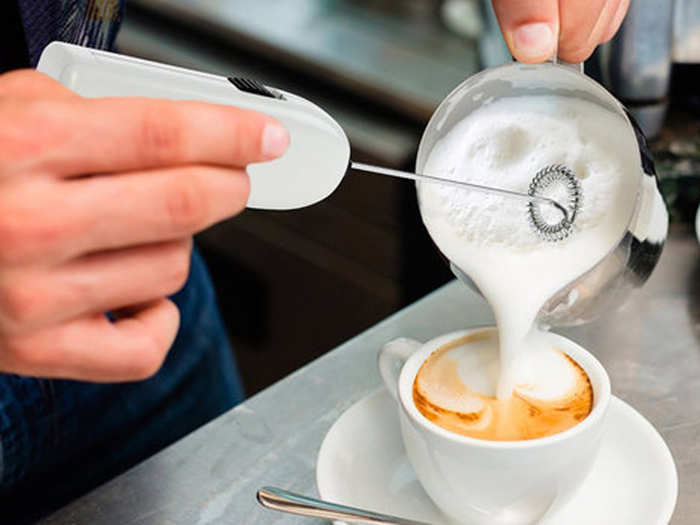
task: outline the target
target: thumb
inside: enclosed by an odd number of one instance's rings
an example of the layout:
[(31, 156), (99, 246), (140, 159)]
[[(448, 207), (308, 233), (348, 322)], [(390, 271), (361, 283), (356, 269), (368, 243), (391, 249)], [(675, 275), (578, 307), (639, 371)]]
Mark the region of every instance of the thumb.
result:
[(492, 0), (495, 13), (506, 43), (512, 54), (518, 61), (526, 63), (536, 63), (545, 61), (556, 52), (559, 28), (558, 0)]

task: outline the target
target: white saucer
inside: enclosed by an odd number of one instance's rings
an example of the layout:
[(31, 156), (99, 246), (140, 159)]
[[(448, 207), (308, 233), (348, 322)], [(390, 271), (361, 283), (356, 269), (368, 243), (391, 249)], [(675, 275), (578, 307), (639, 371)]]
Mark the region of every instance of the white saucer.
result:
[[(324, 440), (319, 453), (316, 470), (318, 491), (322, 499), (437, 524), (446, 524), (445, 520), (420, 486), (405, 454), (400, 434), (396, 404), (385, 389), (381, 389), (356, 402), (332, 426)], [(674, 461), (663, 439), (647, 420), (621, 399), (612, 398), (607, 428), (598, 459), (584, 485), (568, 505), (546, 522), (550, 525), (667, 525), (676, 503), (678, 482)]]

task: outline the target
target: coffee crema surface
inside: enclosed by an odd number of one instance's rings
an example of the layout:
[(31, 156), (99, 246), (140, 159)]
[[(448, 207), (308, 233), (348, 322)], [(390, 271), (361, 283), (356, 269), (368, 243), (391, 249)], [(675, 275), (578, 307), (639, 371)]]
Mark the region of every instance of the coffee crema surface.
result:
[(550, 347), (529, 354), (527, 361), (519, 370), (511, 396), (500, 400), (496, 395), (500, 367), (498, 336), (494, 329), (485, 329), (455, 340), (435, 350), (422, 365), (413, 383), (413, 400), (418, 410), (429, 420), (448, 431), (474, 438), (497, 441), (529, 440), (560, 433), (576, 425), (589, 415), (593, 406), (593, 391), (587, 372), (563, 351)]

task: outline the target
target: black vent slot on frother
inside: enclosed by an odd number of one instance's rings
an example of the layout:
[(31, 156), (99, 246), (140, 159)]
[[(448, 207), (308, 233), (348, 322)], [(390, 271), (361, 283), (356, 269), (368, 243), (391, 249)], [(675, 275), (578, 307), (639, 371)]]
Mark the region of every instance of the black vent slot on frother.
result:
[(244, 92), (261, 96), (283, 100), (285, 99), (281, 94), (274, 92), (256, 80), (240, 77), (228, 77), (228, 79), (235, 87)]

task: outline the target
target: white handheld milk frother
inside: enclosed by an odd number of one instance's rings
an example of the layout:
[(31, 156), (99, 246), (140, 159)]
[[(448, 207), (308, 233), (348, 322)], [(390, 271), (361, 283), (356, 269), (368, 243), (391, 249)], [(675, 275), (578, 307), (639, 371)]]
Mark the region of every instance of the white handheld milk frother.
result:
[[(641, 162), (637, 203), (627, 230), (616, 247), (587, 272), (555, 293), (541, 309), (537, 322), (551, 326), (583, 323), (624, 302), (631, 291), (646, 281), (660, 256), (666, 236), (668, 217), (643, 136), (622, 105), (600, 86), (577, 70), (554, 63), (534, 66), (515, 63), (486, 70), (465, 80), (440, 104), (427, 126), (419, 147), (416, 174), (350, 162), (350, 144), (340, 125), (322, 109), (302, 97), (245, 79), (224, 77), (58, 42), (44, 48), (37, 70), (44, 72), (79, 94), (88, 97), (115, 96), (136, 96), (184, 100), (197, 100), (257, 110), (277, 119), (289, 130), (291, 145), (282, 158), (248, 166), (251, 183), (251, 192), (247, 206), (253, 208), (288, 210), (311, 205), (327, 197), (336, 189), (350, 166), (358, 170), (496, 194), (525, 202), (524, 211), (536, 234), (548, 241), (559, 241), (571, 235), (581, 200), (581, 190), (577, 176), (568, 167), (559, 165), (543, 166), (534, 175), (527, 194), (500, 188), (482, 186), (421, 174), (428, 152), (454, 125), (480, 106), (501, 97), (550, 94), (587, 99), (627, 120), (630, 133), (636, 135)], [(464, 282), (475, 287), (468, 276), (452, 263), (453, 272)], [(562, 213), (546, 213), (546, 207), (554, 207)], [(548, 198), (556, 195), (559, 201)]]
[[(361, 171), (421, 181), (452, 185), (464, 189), (485, 192), (523, 201), (531, 224), (542, 237), (549, 240), (561, 240), (571, 232), (578, 208), (580, 189), (577, 178), (563, 166), (547, 166), (536, 174), (527, 194), (506, 189), (479, 185), (428, 175), (400, 171), (350, 161), (350, 144), (340, 125), (320, 107), (297, 95), (265, 86), (253, 80), (236, 77), (224, 77), (54, 41), (43, 51), (37, 70), (44, 72), (79, 94), (88, 97), (121, 96), (140, 96), (181, 100), (198, 100), (256, 110), (275, 118), (289, 130), (291, 141), (288, 151), (278, 160), (248, 166), (252, 187), (247, 207), (280, 210), (296, 209), (314, 204), (329, 196), (339, 185), (349, 167)], [(559, 184), (569, 198), (562, 204), (546, 196), (554, 184)], [(541, 211), (542, 206), (553, 206), (560, 214), (548, 214), (546, 221)]]

